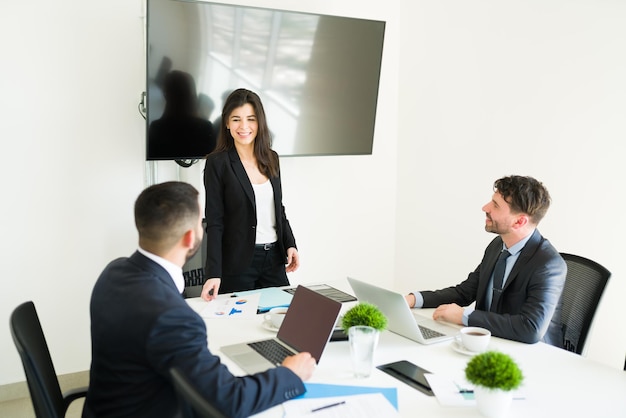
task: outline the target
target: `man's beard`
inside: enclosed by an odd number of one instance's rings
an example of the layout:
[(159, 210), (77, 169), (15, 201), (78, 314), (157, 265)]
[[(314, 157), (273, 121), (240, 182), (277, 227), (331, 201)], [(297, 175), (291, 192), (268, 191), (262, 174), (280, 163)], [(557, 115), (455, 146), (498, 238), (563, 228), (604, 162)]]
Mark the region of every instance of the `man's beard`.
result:
[(200, 248), (201, 247), (202, 239), (196, 239), (194, 243), (194, 245), (188, 252), (186, 256), (186, 261), (190, 260), (197, 252)]
[(485, 225), (485, 231), (488, 232), (500, 235), (504, 234), (510, 231), (511, 230), (503, 226), (503, 224), (498, 224), (493, 221), (491, 221), (491, 223)]
[(492, 219), (488, 218), (487, 219), (491, 222), (485, 223), (485, 231), (488, 232), (496, 234), (500, 234), (499, 227)]
[(493, 224), (491, 225), (485, 225), (485, 231), (488, 232), (498, 234), (497, 229), (493, 227), (495, 226)]

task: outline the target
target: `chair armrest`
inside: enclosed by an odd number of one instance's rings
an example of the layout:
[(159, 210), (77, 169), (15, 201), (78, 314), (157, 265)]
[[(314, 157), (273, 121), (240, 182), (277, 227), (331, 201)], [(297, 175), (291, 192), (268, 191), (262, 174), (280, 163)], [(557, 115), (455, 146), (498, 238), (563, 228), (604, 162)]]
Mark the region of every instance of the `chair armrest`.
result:
[(65, 405), (66, 412), (72, 402), (78, 399), (86, 397), (88, 388), (87, 386), (83, 387), (80, 387), (69, 390), (63, 393), (63, 397)]

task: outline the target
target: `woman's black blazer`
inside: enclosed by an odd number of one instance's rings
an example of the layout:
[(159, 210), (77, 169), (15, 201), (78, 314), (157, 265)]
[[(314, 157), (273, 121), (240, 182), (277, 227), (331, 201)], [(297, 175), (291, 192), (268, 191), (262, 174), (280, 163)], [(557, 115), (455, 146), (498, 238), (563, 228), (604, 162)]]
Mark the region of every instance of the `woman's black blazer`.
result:
[[(254, 190), (235, 148), (228, 151), (211, 154), (207, 157), (204, 173), (204, 181), (206, 196), (205, 216), (206, 222), (207, 255), (205, 268), (206, 278), (221, 278), (225, 274), (239, 274), (251, 265), (255, 244), (257, 220)], [(286, 256), (286, 250), (291, 247), (296, 247), (295, 239), (283, 206), (280, 174), (270, 179), (273, 189), (279, 251)]]

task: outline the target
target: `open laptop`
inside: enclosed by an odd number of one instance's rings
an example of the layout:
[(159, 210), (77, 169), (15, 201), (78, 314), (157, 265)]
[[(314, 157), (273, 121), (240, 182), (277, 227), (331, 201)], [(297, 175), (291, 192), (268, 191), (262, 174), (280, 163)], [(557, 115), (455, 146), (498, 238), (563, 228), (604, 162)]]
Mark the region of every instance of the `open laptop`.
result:
[(276, 337), (258, 341), (240, 343), (221, 347), (221, 351), (249, 374), (261, 372), (281, 364), (285, 357), (302, 352), (309, 352), (318, 363), (334, 328), (342, 304), (336, 301), (303, 286), (298, 286), (295, 292), (291, 303)]
[(375, 305), (387, 316), (388, 322), (388, 329), (395, 333), (420, 343), (425, 344), (430, 344), (453, 339), (455, 335), (459, 333), (459, 329), (449, 325), (413, 313), (411, 309), (408, 305), (403, 295), (386, 289), (382, 288), (348, 277), (348, 280), (359, 301), (368, 302)]

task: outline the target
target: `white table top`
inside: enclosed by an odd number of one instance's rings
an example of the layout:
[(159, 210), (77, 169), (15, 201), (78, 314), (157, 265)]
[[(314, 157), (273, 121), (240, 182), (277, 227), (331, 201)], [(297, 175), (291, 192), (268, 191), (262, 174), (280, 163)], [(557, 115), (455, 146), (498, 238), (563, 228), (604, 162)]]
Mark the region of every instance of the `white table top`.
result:
[[(614, 369), (581, 356), (543, 343), (529, 345), (493, 337), (489, 348), (507, 353), (516, 360), (525, 377), (521, 391), (526, 399), (514, 401), (508, 417), (626, 417), (626, 372)], [(310, 382), (359, 386), (396, 387), (398, 391), (398, 404), (401, 417), (481, 417), (476, 407), (463, 407), (441, 406), (435, 397), (430, 397), (375, 368), (370, 377), (358, 380), (352, 376), (348, 341), (337, 341), (328, 344)], [(422, 345), (385, 330), (381, 335), (374, 359), (374, 364), (379, 365), (400, 360), (408, 360), (436, 374), (441, 374), (453, 379), (462, 377), (465, 366), (470, 358), (453, 350), (451, 341), (428, 345)], [(272, 337), (275, 333), (262, 326), (263, 314), (253, 319), (206, 319), (210, 351), (221, 357), (224, 364), (236, 375), (242, 375), (243, 371), (219, 351), (220, 347), (228, 344)], [(260, 417), (282, 417), (284, 412), (281, 405), (256, 415)], [(188, 299), (190, 306), (198, 311), (207, 303), (199, 299)], [(329, 283), (338, 288), (349, 291), (345, 286)], [(419, 310), (429, 316), (432, 310)]]

